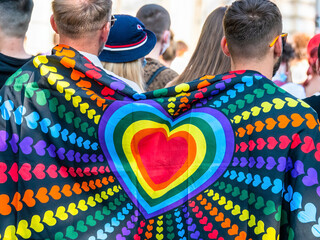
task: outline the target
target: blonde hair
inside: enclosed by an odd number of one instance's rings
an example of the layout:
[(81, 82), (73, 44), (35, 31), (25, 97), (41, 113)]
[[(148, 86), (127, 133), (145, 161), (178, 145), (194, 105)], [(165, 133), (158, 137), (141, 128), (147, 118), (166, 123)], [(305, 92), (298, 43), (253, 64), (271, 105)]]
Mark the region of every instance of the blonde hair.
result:
[(106, 70), (110, 71), (119, 76), (125, 78), (134, 82), (144, 91), (145, 87), (144, 84), (143, 69), (140, 58), (136, 60), (131, 62), (117, 63), (105, 62), (101, 61), (101, 62), (103, 66)]
[(219, 74), (227, 72), (231, 70), (231, 62), (230, 58), (225, 55), (222, 50), (220, 44), (221, 40), (224, 35), (223, 28), (223, 18), (227, 7), (219, 7), (212, 12), (207, 18), (203, 26), (201, 34), (194, 52), (187, 66), (180, 76), (179, 76), (166, 86), (173, 86), (182, 83), (191, 81), (203, 76), (204, 75), (212, 75)]
[(111, 17), (112, 0), (53, 0), (52, 5), (53, 14), (55, 21), (60, 32), (71, 38), (75, 38), (82, 35), (93, 32), (102, 28), (109, 20)]

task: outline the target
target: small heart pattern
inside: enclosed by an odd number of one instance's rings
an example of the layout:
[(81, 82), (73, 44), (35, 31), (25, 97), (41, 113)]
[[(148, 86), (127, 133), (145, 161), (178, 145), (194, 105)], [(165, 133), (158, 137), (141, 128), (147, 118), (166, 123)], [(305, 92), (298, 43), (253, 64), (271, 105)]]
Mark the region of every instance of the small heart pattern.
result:
[(214, 76), (205, 75), (197, 80), (168, 88), (138, 94), (122, 81), (95, 65), (95, 59), (85, 53), (80, 53), (68, 46), (58, 44), (50, 55), (36, 56), (8, 79), (0, 92), (0, 239), (85, 239), (94, 240), (157, 239), (176, 240), (233, 239), (240, 240), (315, 239), (320, 237), (320, 200), (320, 138), (318, 118), (305, 102), (290, 95), (257, 72), (248, 70), (236, 71)]

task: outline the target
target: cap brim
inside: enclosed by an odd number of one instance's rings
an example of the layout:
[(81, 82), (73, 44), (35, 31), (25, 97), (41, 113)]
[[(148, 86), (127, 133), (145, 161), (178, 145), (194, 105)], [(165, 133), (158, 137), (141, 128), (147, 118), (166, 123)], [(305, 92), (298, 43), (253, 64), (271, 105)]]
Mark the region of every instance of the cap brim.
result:
[(104, 48), (102, 52), (99, 56), (100, 61), (107, 62), (117, 63), (126, 62), (130, 62), (141, 58), (145, 56), (151, 52), (154, 47), (156, 43), (156, 37), (154, 33), (146, 29), (143, 30), (147, 33), (147, 39), (144, 44), (139, 46), (139, 47), (128, 49), (116, 50), (108, 50)]

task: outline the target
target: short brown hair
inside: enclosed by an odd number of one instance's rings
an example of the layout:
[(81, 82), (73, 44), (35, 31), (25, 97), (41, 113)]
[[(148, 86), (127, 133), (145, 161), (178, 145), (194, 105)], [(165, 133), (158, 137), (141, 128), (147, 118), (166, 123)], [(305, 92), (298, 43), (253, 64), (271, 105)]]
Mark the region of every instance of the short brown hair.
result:
[(269, 48), (269, 44), (271, 43), (275, 36), (281, 34), (282, 30), (282, 17), (279, 9), (274, 3), (268, 0), (236, 0), (227, 10), (224, 19), (224, 30), (230, 53), (232, 57), (249, 58), (258, 58), (265, 55)]
[(110, 18), (111, 16), (112, 0), (53, 0), (52, 4), (53, 14), (58, 30), (62, 33), (72, 38), (80, 36), (86, 33), (89, 33), (97, 30), (103, 27)]
[(146, 29), (150, 30), (156, 35), (157, 39), (157, 41), (160, 41), (162, 36), (165, 31), (170, 29), (171, 21), (170, 16), (167, 10), (161, 6), (156, 4), (149, 4), (142, 6), (138, 11), (136, 17), (145, 25)]

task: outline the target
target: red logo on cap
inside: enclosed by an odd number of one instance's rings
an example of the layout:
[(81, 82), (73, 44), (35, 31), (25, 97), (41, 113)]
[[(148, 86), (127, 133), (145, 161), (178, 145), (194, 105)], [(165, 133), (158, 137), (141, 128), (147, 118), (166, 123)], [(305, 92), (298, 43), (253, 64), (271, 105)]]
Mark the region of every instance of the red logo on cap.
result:
[(140, 24), (137, 24), (137, 29), (139, 30), (143, 30), (143, 29)]

